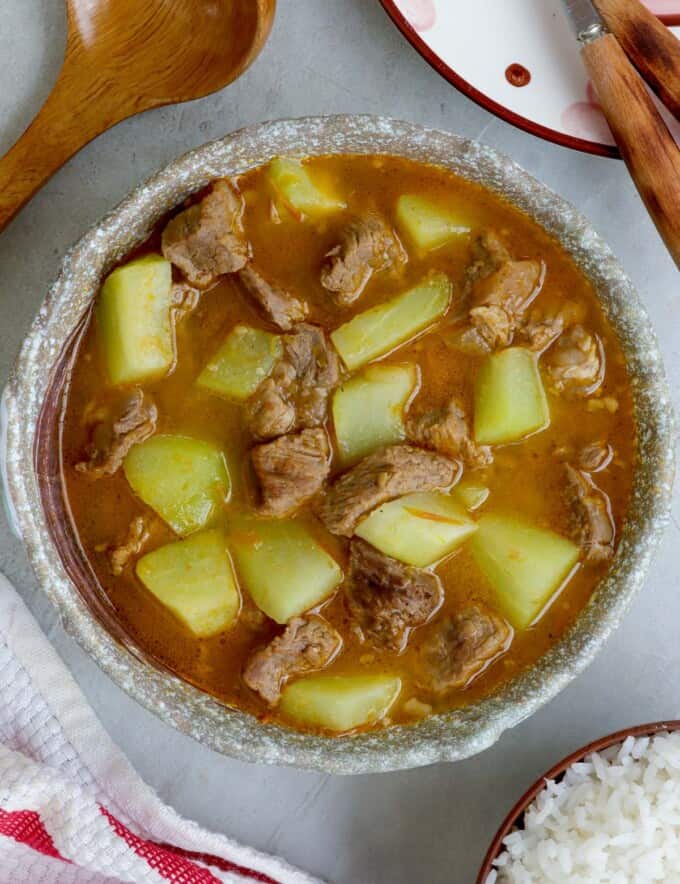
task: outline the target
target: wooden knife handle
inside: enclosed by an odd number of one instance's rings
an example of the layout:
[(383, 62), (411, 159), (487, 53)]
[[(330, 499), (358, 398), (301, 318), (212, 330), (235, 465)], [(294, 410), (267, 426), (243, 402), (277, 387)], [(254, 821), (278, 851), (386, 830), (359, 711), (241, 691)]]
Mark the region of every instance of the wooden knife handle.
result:
[(680, 120), (680, 41), (651, 11), (638, 0), (595, 0), (595, 5), (605, 21), (608, 28), (616, 37), (630, 59), (675, 117)]
[(648, 93), (641, 78), (630, 63), (616, 38), (611, 34), (607, 34), (583, 46), (582, 55), (600, 103), (611, 128), (618, 147), (641, 196), (669, 251), (680, 269), (680, 151)]

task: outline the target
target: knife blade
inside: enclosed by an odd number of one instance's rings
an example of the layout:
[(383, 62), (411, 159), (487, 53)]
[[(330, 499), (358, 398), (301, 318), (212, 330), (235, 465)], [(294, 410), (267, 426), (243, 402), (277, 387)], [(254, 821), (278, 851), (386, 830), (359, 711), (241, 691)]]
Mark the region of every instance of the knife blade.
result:
[(590, 0), (561, 0), (566, 15), (575, 33), (577, 40), (584, 45), (603, 36), (606, 32), (606, 28), (602, 18)]

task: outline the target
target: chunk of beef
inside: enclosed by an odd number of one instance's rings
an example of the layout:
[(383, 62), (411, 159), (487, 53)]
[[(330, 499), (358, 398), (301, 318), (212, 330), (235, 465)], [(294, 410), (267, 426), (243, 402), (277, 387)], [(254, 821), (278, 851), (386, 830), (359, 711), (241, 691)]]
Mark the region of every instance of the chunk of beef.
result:
[(335, 629), (320, 617), (312, 615), (305, 617), (297, 617), (290, 621), (283, 634), (274, 639), (269, 645), (255, 652), (249, 660), (243, 674), (243, 679), (248, 687), (259, 694), (269, 705), (274, 706), (278, 703), (283, 685), (289, 678), (324, 668), (331, 662), (341, 648), (342, 639)]
[(266, 317), (284, 331), (290, 331), (297, 322), (304, 320), (308, 313), (308, 305), (298, 299), (289, 292), (276, 285), (266, 278), (263, 274), (251, 261), (239, 273), (239, 280)]
[(601, 343), (597, 336), (588, 332), (580, 325), (576, 325), (565, 333), (550, 350), (546, 358), (546, 369), (553, 389), (570, 397), (587, 397), (597, 390), (603, 381), (605, 369), (604, 355)]
[(393, 231), (380, 216), (370, 213), (351, 222), (344, 230), (339, 243), (326, 254), (321, 273), (321, 283), (333, 296), (336, 303), (340, 306), (348, 306), (360, 296), (373, 274), (386, 270), (404, 260), (405, 255), (401, 244)]
[(108, 555), (112, 573), (116, 576), (121, 575), (130, 561), (141, 552), (151, 536), (149, 525), (150, 521), (148, 516), (141, 515), (136, 517), (131, 521), (125, 538), (120, 544), (109, 548)]
[(300, 324), (285, 340), (285, 358), (295, 370), (297, 389), (295, 393), (298, 418), (303, 426), (318, 426), (325, 421), (328, 392), (337, 384), (340, 374), (339, 360), (335, 351), (328, 342), (322, 329), (308, 324)]
[(520, 317), (537, 294), (540, 286), (543, 267), (540, 262), (535, 260), (506, 260), (491, 274), (483, 278), (476, 283), (473, 290), (474, 307), (485, 307), (496, 306), (501, 308), (515, 321)]
[(286, 335), (283, 340), (284, 350), (283, 356), (246, 404), (245, 414), (247, 426), (254, 437), (259, 440), (266, 440), (303, 428), (321, 427), (326, 418), (329, 393), (338, 381), (340, 372), (338, 356), (329, 344), (322, 329), (308, 324), (298, 324), (291, 335)]
[(495, 231), (486, 228), (474, 238), (472, 244), (472, 260), (466, 271), (465, 278), (465, 288), (469, 294), (477, 280), (487, 277), (500, 268), (502, 264), (510, 259), (510, 254)]
[(560, 305), (559, 309), (546, 312), (536, 309), (532, 310), (528, 317), (519, 329), (518, 334), (522, 345), (534, 350), (542, 352), (548, 349), (566, 329), (575, 325), (584, 319), (585, 313), (583, 306), (571, 301), (566, 301)]
[(369, 544), (358, 538), (354, 538), (351, 543), (350, 562), (350, 575), (346, 590), (348, 608), (366, 640), (378, 648), (400, 651), (405, 647), (410, 629), (426, 623), (441, 605), (443, 598), (443, 591), (439, 578), (433, 573), (407, 565), (385, 555)]
[(289, 399), (290, 389), (296, 378), (291, 366), (284, 362), (278, 362), (269, 378), (265, 379), (245, 405), (245, 422), (253, 437), (258, 440), (267, 440), (286, 434), (295, 429), (297, 416), (294, 402)]
[(303, 430), (297, 434), (283, 436), (271, 442), (256, 446), (251, 453), (251, 460), (259, 483), (261, 500), (258, 511), (268, 516), (282, 516), (296, 509), (321, 489), (330, 469), (330, 448), (326, 432), (321, 428)]
[(453, 397), (445, 407), (416, 416), (409, 416), (406, 423), (407, 436), (418, 445), (434, 449), (456, 460), (460, 460), (467, 466), (473, 468), (488, 465), (493, 460), (490, 448), (486, 446), (478, 446), (471, 437), (468, 423), (464, 411)]
[(538, 318), (539, 317), (530, 318), (528, 322), (522, 326), (519, 332), (521, 343), (534, 351), (541, 352), (545, 350), (554, 343), (564, 330), (564, 324), (561, 314), (550, 317)]
[(96, 430), (96, 438), (106, 440), (92, 446), (89, 460), (76, 464), (76, 470), (96, 479), (112, 475), (120, 468), (124, 459), (133, 446), (142, 442), (155, 433), (158, 414), (155, 404), (140, 388), (135, 388), (121, 417), (114, 422), (110, 428), (102, 424)]
[(607, 561), (613, 556), (614, 550), (615, 530), (608, 496), (595, 484), (590, 476), (566, 463), (565, 468), (567, 483), (565, 497), (572, 510), (577, 539), (584, 551), (586, 560), (594, 563)]
[(515, 329), (515, 321), (512, 315), (499, 305), (473, 307), (469, 313), (471, 331), (479, 345), (479, 349), (493, 350), (508, 347), (512, 342)]
[(435, 626), (420, 650), (419, 661), (419, 681), (421, 686), (438, 696), (464, 687), (509, 647), (513, 631), (504, 619), (478, 605), (474, 605), (442, 621)]
[(199, 202), (178, 214), (166, 226), (162, 235), (162, 250), (165, 257), (179, 268), (192, 285), (206, 287), (214, 283), (219, 276), (237, 271), (244, 267), (249, 259), (251, 250), (244, 233), (241, 221), (244, 207), (243, 198), (233, 183), (225, 179), (214, 182), (209, 193)]
[(428, 491), (449, 486), (454, 480), (459, 470), (458, 465), (447, 457), (411, 446), (404, 444), (386, 447), (367, 456), (352, 468), (339, 477), (327, 491), (319, 509), (320, 517), (330, 532), (339, 535), (351, 537), (360, 519), (386, 501), (410, 493)]
[(465, 347), (486, 350), (493, 350), (510, 345), (524, 313), (541, 288), (543, 269), (541, 262), (534, 260), (513, 260), (496, 234), (490, 230), (479, 236), (473, 245), (473, 261), (466, 274), (466, 290), (470, 298), (471, 306), (469, 314), (470, 328), (461, 340)]

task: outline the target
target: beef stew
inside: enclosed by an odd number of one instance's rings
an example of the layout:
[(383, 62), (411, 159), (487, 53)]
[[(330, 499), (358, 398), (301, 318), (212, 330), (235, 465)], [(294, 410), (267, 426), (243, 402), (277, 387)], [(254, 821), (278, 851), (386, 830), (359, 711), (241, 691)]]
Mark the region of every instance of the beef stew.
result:
[(636, 457), (631, 391), (620, 348), (590, 285), (558, 245), (527, 217), (489, 192), (436, 167), (388, 156), (331, 156), (297, 160), (282, 158), (195, 196), (106, 278), (80, 343), (69, 384), (61, 441), (64, 489), (76, 534), (125, 633), (152, 659), (230, 705), (270, 721), (329, 734), (415, 721), (424, 715), (476, 702), (535, 661), (565, 632), (608, 569), (628, 506)]

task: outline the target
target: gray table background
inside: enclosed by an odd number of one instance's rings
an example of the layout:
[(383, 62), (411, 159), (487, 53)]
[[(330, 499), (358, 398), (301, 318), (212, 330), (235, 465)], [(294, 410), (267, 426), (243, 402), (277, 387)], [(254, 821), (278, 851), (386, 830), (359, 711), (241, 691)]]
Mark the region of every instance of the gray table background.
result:
[[(588, 671), (549, 705), (481, 756), (463, 763), (390, 774), (342, 778), (284, 769), (248, 766), (212, 753), (156, 720), (119, 690), (61, 629), (54, 612), (40, 594), (22, 548), (0, 516), (0, 569), (14, 582), (76, 678), (109, 732), (164, 800), (199, 823), (279, 854), (336, 884), (471, 884), (490, 838), (515, 798), (547, 767), (580, 744), (614, 729), (643, 721), (680, 716), (680, 586), (680, 508), (676, 494), (673, 522), (644, 589), (621, 627)], [(250, 123), (270, 118), (341, 112), (383, 113), (479, 139), (501, 149), (587, 214), (618, 256), (642, 294), (659, 335), (677, 406), (680, 353), (678, 276), (643, 209), (621, 163), (579, 154), (541, 141), (494, 118), (447, 85), (407, 44), (374, 0), (281, 0), (271, 41), (247, 75), (223, 92), (198, 102), (154, 111), (120, 125), (88, 146), (55, 177), (0, 237), (0, 386), (4, 383), (18, 348), (67, 247), (135, 185), (184, 150)], [(61, 0), (0, 0), (0, 154), (10, 146), (43, 102), (60, 65), (65, 39), (65, 16)]]

